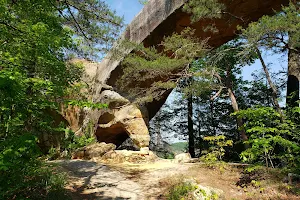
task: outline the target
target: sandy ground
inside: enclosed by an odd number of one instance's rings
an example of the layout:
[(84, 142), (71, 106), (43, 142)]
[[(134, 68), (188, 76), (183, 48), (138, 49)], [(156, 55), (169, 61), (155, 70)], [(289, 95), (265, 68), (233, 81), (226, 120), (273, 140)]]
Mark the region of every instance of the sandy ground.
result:
[[(242, 188), (237, 186), (237, 182), (240, 181), (242, 168), (230, 167), (225, 170), (217, 168), (210, 169), (198, 163), (175, 163), (174, 161), (161, 159), (151, 164), (133, 164), (127, 163), (110, 165), (98, 163), (92, 161), (82, 160), (76, 160), (54, 161), (63, 167), (64, 171), (68, 172), (70, 179), (67, 189), (70, 193), (71, 198), (75, 200), (95, 199), (104, 200), (165, 200), (164, 195), (167, 191), (167, 187), (176, 179), (194, 179), (200, 184), (204, 186), (208, 186), (220, 189), (224, 191), (225, 199), (234, 200), (252, 200), (271, 199), (300, 200), (300, 196), (291, 195), (279, 190), (276, 184), (268, 181), (263, 181), (261, 188)], [(264, 192), (259, 191), (264, 187)]]
[(121, 200), (125, 199), (136, 200), (151, 199), (149, 200), (163, 199), (161, 196), (163, 186), (160, 185), (160, 180), (179, 173), (184, 173), (188, 171), (189, 166), (187, 165), (175, 163), (165, 160), (160, 161), (153, 164), (126, 164), (107, 165), (85, 160), (68, 160), (64, 161), (55, 161), (58, 163), (69, 173), (71, 181), (66, 188), (71, 191), (72, 199), (90, 199), (113, 200)]

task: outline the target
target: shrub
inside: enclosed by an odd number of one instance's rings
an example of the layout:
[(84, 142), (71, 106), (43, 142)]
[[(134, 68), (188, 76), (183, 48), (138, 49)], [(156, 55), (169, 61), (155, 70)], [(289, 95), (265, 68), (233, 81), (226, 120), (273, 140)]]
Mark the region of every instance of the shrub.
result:
[[(196, 186), (195, 186), (190, 183), (181, 183), (174, 185), (170, 190), (169, 195), (168, 193), (167, 198), (169, 200), (181, 200), (187, 198), (191, 192), (197, 189)], [(190, 199), (189, 197), (188, 199)]]
[(47, 165), (37, 158), (41, 154), (36, 143), (37, 139), (33, 135), (26, 134), (16, 137), (12, 137), (0, 143), (0, 199), (39, 199), (48, 198), (49, 195), (54, 194), (59, 194), (64, 195), (65, 175), (63, 174), (56, 174), (53, 168)]
[[(50, 160), (59, 158), (60, 157), (66, 157), (70, 158), (72, 153), (76, 150), (82, 147), (87, 146), (91, 144), (96, 142), (96, 138), (89, 132), (87, 132), (82, 135), (75, 135), (75, 133), (69, 129), (66, 129), (65, 132), (65, 136), (60, 148), (61, 149), (55, 148), (50, 148), (50, 149), (47, 156)], [(68, 154), (62, 156), (61, 153), (61, 152), (65, 152)]]
[(222, 161), (224, 154), (225, 156), (225, 151), (224, 147), (232, 146), (233, 145), (233, 141), (231, 140), (226, 140), (226, 136), (222, 135), (218, 135), (220, 136), (214, 136), (204, 137), (204, 141), (208, 141), (210, 145), (209, 149), (208, 150), (200, 159), (205, 162), (208, 163), (213, 163), (218, 161)]
[(264, 164), (268, 167), (288, 167), (297, 170), (299, 166), (300, 162), (299, 149), (300, 151), (299, 140), (299, 128), (297, 124), (287, 118), (287, 115), (283, 120), (280, 114), (272, 108), (268, 107), (258, 107), (240, 111), (237, 115), (244, 118), (246, 121), (245, 125), (246, 131), (249, 136), (249, 140), (245, 142), (250, 147), (241, 153), (241, 157), (244, 162)]

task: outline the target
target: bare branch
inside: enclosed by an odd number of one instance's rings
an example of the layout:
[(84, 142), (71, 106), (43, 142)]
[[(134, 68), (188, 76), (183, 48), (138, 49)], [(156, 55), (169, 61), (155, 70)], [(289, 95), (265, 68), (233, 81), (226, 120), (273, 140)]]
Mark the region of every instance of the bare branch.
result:
[(225, 87), (221, 87), (217, 93), (212, 97), (209, 99), (212, 101), (216, 99), (221, 93), (224, 88)]

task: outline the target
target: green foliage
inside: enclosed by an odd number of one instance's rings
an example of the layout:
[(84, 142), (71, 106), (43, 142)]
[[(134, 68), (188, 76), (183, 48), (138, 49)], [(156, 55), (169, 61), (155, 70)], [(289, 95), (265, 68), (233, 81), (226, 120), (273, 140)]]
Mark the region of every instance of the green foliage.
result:
[(281, 52), (290, 49), (300, 48), (300, 35), (299, 31), (300, 27), (299, 2), (294, 3), (290, 2), (289, 6), (282, 8), (282, 12), (277, 13), (275, 16), (264, 16), (256, 22), (251, 23), (245, 30), (241, 28), (243, 37), (248, 40), (248, 49), (255, 47), (264, 47), (268, 49), (272, 50), (276, 52)]
[(96, 140), (95, 136), (91, 135), (92, 134), (87, 134), (87, 133), (83, 135), (77, 136), (71, 131), (67, 133), (65, 143), (66, 143), (65, 146), (66, 150), (68, 150), (68, 152), (73, 152), (75, 150), (88, 145), (96, 142)]
[[(86, 57), (94, 57), (100, 51), (104, 50), (103, 46), (107, 47), (112, 42), (121, 26), (121, 18), (117, 17), (103, 1), (90, 0), (86, 1), (72, 0), (61, 1), (51, 0), (18, 0), (14, 1), (0, 0), (0, 7), (0, 121), (0, 163), (1, 199), (41, 199), (52, 190), (63, 187), (62, 179), (54, 176), (43, 167), (43, 163), (38, 161), (41, 152), (37, 144), (43, 133), (53, 137), (65, 129), (64, 120), (60, 113), (61, 106), (66, 102), (70, 105), (88, 106), (101, 109), (103, 105), (93, 104), (78, 96), (72, 96), (72, 92), (79, 88), (80, 80), (83, 70), (82, 65), (67, 61), (74, 56), (70, 53)], [(77, 142), (82, 144), (82, 140)]]
[(205, 190), (203, 189), (199, 189), (198, 193), (201, 193), (202, 199), (207, 200), (218, 200), (219, 198), (218, 194), (216, 192), (212, 191), (211, 194), (207, 194)]
[(195, 81), (187, 88), (185, 93), (189, 94), (190, 93), (197, 96), (204, 96), (202, 95), (210, 96), (210, 99), (214, 100), (216, 98), (222, 96), (226, 90), (225, 94), (229, 94), (228, 93), (227, 89), (230, 88), (235, 91), (241, 86), (245, 83), (240, 76), (242, 72), (242, 68), (243, 66), (252, 64), (255, 60), (256, 56), (253, 52), (249, 52), (247, 57), (242, 56), (239, 54), (245, 50), (238, 41), (232, 41), (226, 44), (225, 44), (214, 50), (208, 52), (204, 58), (194, 61), (191, 65), (190, 71), (193, 72), (194, 77)]
[(175, 154), (171, 152), (168, 152), (164, 154), (164, 158), (167, 159), (174, 159), (175, 158)]
[(173, 152), (185, 152), (187, 148), (188, 144), (187, 142), (179, 142), (171, 144), (171, 148)]
[[(94, 143), (97, 141), (92, 131), (88, 132), (90, 130), (87, 130), (84, 134), (80, 135), (75, 135), (75, 133), (69, 129), (65, 129), (65, 135), (59, 149), (54, 147), (50, 148), (48, 152), (47, 157), (49, 160), (53, 160), (59, 158), (71, 158), (72, 154), (74, 152), (82, 147), (84, 147)], [(90, 123), (89, 126), (91, 125)]]
[(52, 5), (56, 10), (58, 12), (63, 24), (69, 28), (74, 34), (74, 41), (76, 45), (67, 52), (75, 54), (75, 56), (93, 59), (97, 59), (101, 55), (109, 50), (118, 36), (123, 26), (123, 18), (116, 16), (116, 13), (110, 9), (106, 2), (102, 0), (75, 0), (57, 1), (51, 0)]
[[(164, 38), (163, 42), (157, 46), (146, 48), (142, 45), (135, 45), (134, 52), (130, 54), (123, 60), (122, 64), (124, 73), (120, 80), (117, 82), (120, 88), (127, 90), (134, 97), (139, 96), (139, 100), (142, 99), (149, 101), (154, 100), (162, 91), (169, 90), (175, 87), (178, 79), (182, 76), (186, 75), (189, 64), (195, 57), (202, 57), (209, 48), (206, 40), (201, 40), (195, 37), (195, 31), (190, 28), (186, 28), (179, 34), (175, 33), (172, 35)], [(134, 81), (134, 87), (131, 85)]]
[[(78, 54), (82, 52), (76, 40), (83, 37), (88, 42), (96, 43), (101, 46), (101, 42), (106, 43), (114, 38), (110, 33), (116, 34), (121, 22), (121, 18), (116, 17), (114, 12), (110, 11), (107, 5), (100, 1), (90, 0), (83, 2), (76, 0), (61, 1), (47, 0), (38, 1), (36, 0), (27, 0), (23, 1), (3, 1), (0, 5), (0, 32), (1, 36), (0, 57), (0, 109), (1, 122), (0, 129), (0, 135), (11, 136), (17, 127), (19, 133), (29, 132), (35, 135), (48, 131), (53, 124), (48, 124), (52, 119), (46, 113), (59, 111), (60, 106), (69, 94), (71, 86), (79, 82), (82, 74), (82, 66), (79, 64), (74, 64), (65, 61), (70, 57), (69, 51), (77, 50)], [(81, 102), (73, 99), (68, 101), (70, 105), (75, 105), (88, 106), (96, 108), (102, 108), (102, 105), (95, 105), (88, 102)], [(90, 44), (90, 48), (95, 46)]]
[(63, 174), (56, 174), (52, 167), (44, 165), (38, 158), (41, 154), (37, 145), (37, 139), (30, 134), (27, 134), (12, 138), (1, 143), (0, 152), (0, 198), (3, 199), (26, 199), (24, 198), (37, 199), (45, 198), (52, 193), (64, 195), (65, 175)]
[(167, 199), (170, 200), (184, 200), (190, 192), (195, 191), (193, 190), (197, 189), (195, 185), (194, 187), (191, 183), (179, 183), (181, 184), (174, 185), (170, 190), (168, 196), (167, 194)]
[(66, 102), (68, 104), (66, 105), (76, 106), (82, 108), (86, 107), (89, 108), (94, 109), (98, 109), (107, 108), (108, 106), (107, 104), (95, 103), (91, 101), (75, 100), (70, 100)]
[(270, 166), (275, 167), (277, 166), (274, 164), (278, 164), (289, 167), (291, 169), (296, 169), (299, 165), (299, 153), (300, 147), (298, 142), (300, 138), (299, 137), (299, 127), (294, 123), (288, 119), (284, 119), (284, 121), (281, 121), (280, 114), (272, 108), (268, 107), (258, 107), (240, 111), (240, 112), (236, 114), (246, 119), (245, 127), (247, 132), (249, 135), (249, 140), (245, 142), (251, 147), (241, 153), (242, 160), (246, 162), (252, 162), (265, 163), (266, 167)]
[(140, 4), (145, 5), (148, 3), (148, 0), (138, 0)]
[(222, 161), (223, 157), (225, 154), (225, 147), (230, 147), (233, 145), (233, 141), (231, 140), (226, 140), (226, 136), (222, 135), (218, 135), (220, 136), (212, 136), (204, 137), (204, 141), (208, 141), (211, 146), (209, 148), (206, 154), (201, 157), (201, 160), (208, 163), (213, 163), (218, 161)]
[(201, 19), (205, 19), (220, 18), (225, 9), (225, 5), (221, 3), (220, 4), (218, 0), (190, 0), (184, 5), (183, 10), (186, 12), (192, 14), (192, 16), (191, 18), (193, 22), (196, 22), (200, 20)]

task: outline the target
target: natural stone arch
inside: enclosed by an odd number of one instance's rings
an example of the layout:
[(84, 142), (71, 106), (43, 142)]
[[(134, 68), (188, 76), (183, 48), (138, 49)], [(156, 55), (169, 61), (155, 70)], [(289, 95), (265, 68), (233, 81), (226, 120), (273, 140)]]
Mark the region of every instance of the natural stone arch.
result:
[[(186, 27), (190, 27), (196, 30), (196, 35), (200, 38), (210, 38), (208, 42), (213, 47), (217, 47), (236, 37), (236, 29), (237, 25), (246, 25), (251, 22), (257, 20), (264, 15), (274, 14), (274, 10), (280, 10), (282, 5), (287, 5), (290, 0), (220, 0), (227, 8), (229, 15), (223, 15), (222, 18), (214, 20), (202, 20), (191, 24), (190, 15), (182, 11), (182, 7), (186, 1), (184, 0), (150, 0), (143, 9), (128, 26), (121, 39), (126, 39), (133, 42), (142, 43), (146, 46), (151, 46), (159, 44), (162, 40), (164, 36), (168, 36), (175, 32), (179, 33)], [(123, 91), (119, 89), (116, 83), (122, 73), (120, 66), (121, 59), (133, 50), (129, 48), (122, 51), (124, 56), (117, 59), (110, 53), (105, 57), (101, 63), (96, 63), (88, 64), (96, 67), (96, 72), (93, 77), (91, 100), (96, 103), (107, 101), (104, 93), (108, 93), (106, 89), (112, 87), (107, 87), (106, 83), (113, 87), (117, 94), (122, 94), (123, 98), (121, 104), (118, 102), (108, 102), (109, 108), (115, 115), (114, 123), (109, 124), (112, 129), (118, 129), (120, 132), (120, 138), (124, 133), (124, 129), (130, 136), (140, 147), (149, 145), (149, 136), (147, 126), (148, 121), (143, 121), (152, 118), (164, 103), (171, 91), (169, 90), (162, 92), (160, 98), (150, 103), (145, 105), (146, 109), (146, 113), (150, 115), (143, 118), (141, 113), (136, 122), (143, 130), (139, 133), (138, 127), (131, 123), (132, 115), (128, 114), (124, 114), (120, 119), (117, 115), (121, 115), (124, 110), (129, 108), (137, 112), (142, 112), (135, 106), (130, 104), (126, 95), (128, 91)], [(97, 123), (105, 111), (101, 110), (95, 110), (89, 112), (86, 117), (94, 123), (96, 127), (95, 132), (97, 136), (102, 135), (98, 132), (108, 131), (109, 127)], [(209, 32), (204, 32), (202, 28), (209, 24), (214, 24), (219, 31), (216, 35)], [(119, 48), (116, 44), (114, 48)], [(136, 138), (135, 135), (141, 135)], [(131, 119), (126, 121), (125, 119)]]

